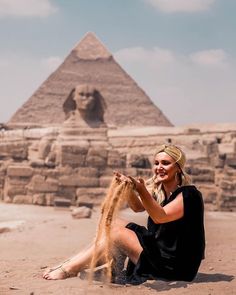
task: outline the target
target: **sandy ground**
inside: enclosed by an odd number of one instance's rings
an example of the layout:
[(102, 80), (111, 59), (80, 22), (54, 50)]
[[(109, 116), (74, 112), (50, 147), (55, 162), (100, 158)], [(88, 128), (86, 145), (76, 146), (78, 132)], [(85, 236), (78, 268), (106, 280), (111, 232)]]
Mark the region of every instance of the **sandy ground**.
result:
[[(226, 212), (206, 212), (205, 217), (206, 238), (207, 242), (206, 257), (201, 266), (196, 279), (192, 282), (178, 282), (148, 281), (140, 286), (129, 286), (105, 285), (100, 282), (96, 282), (92, 285), (88, 285), (86, 280), (82, 280), (78, 277), (59, 281), (47, 281), (42, 278), (43, 269), (47, 266), (52, 266), (72, 255), (87, 245), (94, 236), (99, 211), (95, 210), (91, 219), (73, 219), (69, 210), (27, 205), (16, 205), (0, 203), (0, 228), (11, 228), (10, 232), (0, 232), (0, 294), (26, 294), (30, 295), (45, 294), (112, 294), (143, 294), (164, 294), (173, 295), (196, 294), (217, 295), (236, 294), (236, 282), (235, 278), (236, 272), (236, 236), (235, 232), (236, 224), (236, 213)], [(131, 214), (129, 210), (123, 213), (128, 219), (143, 222), (144, 215)]]

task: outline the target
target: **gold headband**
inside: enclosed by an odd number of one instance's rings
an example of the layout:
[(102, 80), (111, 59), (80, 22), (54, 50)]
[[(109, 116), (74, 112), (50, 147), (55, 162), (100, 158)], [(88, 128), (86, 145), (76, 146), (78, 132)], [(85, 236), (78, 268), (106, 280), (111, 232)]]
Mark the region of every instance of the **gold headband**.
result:
[(174, 159), (177, 164), (178, 164), (181, 169), (181, 171), (184, 167), (186, 160), (185, 154), (184, 154), (180, 148), (174, 145), (168, 145), (162, 144), (157, 150), (156, 154), (161, 153), (159, 152), (164, 152)]

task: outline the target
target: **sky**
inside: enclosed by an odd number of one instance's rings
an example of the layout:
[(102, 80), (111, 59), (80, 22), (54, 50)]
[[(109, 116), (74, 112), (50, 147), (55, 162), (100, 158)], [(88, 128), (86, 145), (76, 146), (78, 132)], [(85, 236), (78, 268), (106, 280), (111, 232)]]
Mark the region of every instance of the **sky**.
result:
[(194, 124), (236, 123), (236, 20), (235, 16), (236, 6), (236, 0), (121, 0), (117, 1), (107, 0), (0, 0), (0, 122), (7, 122), (10, 118), (60, 64), (87, 32), (93, 32), (113, 55), (115, 59), (123, 68), (137, 83), (175, 126)]

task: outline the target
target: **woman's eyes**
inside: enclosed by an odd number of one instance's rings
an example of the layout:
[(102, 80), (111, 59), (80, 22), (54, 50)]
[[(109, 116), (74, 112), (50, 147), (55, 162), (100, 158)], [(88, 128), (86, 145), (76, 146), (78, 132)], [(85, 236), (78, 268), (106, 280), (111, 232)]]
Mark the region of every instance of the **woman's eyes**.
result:
[[(165, 165), (169, 165), (172, 163), (168, 161), (162, 161), (164, 162), (160, 162), (160, 164)], [(154, 165), (159, 165), (159, 162), (155, 162)]]

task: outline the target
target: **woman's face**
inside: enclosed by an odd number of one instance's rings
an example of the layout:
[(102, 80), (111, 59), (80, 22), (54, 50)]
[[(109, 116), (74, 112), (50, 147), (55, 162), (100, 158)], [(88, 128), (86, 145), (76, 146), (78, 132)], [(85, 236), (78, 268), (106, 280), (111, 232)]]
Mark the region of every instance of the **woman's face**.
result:
[(164, 152), (160, 152), (155, 156), (153, 170), (157, 182), (161, 182), (166, 183), (174, 181), (176, 181), (176, 172), (179, 172), (180, 170), (174, 159)]

